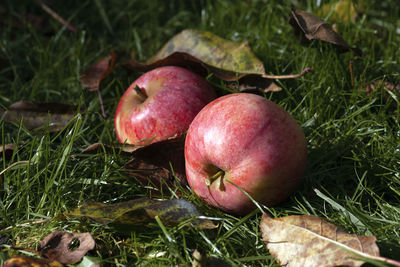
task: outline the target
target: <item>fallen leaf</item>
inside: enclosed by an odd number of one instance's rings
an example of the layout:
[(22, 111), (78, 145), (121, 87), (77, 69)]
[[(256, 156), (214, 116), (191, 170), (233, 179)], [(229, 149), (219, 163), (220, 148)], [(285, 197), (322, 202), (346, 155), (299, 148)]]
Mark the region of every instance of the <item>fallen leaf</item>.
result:
[[(56, 230), (44, 238), (39, 245), (38, 250), (41, 254), (43, 256), (52, 260), (55, 260), (63, 264), (74, 264), (80, 261), (87, 252), (95, 248), (95, 242), (92, 236), (88, 233), (80, 233), (76, 234), (59, 231)], [(79, 246), (74, 249), (70, 249), (69, 247), (72, 241), (79, 240)]]
[(268, 75), (265, 73), (264, 64), (253, 54), (247, 41), (241, 42), (235, 42), (224, 39), (210, 32), (187, 29), (173, 37), (162, 47), (160, 51), (145, 63), (140, 63), (133, 59), (126, 62), (124, 66), (134, 71), (147, 71), (159, 67), (169, 65), (175, 65), (189, 68), (198, 73), (205, 75), (207, 70), (211, 72), (220, 79), (228, 81), (235, 81), (248, 75), (257, 75), (259, 79), (265, 78), (268, 79), (278, 79), (297, 78), (301, 76), (300, 74), (290, 75)]
[[(187, 201), (179, 199), (165, 200), (155, 200), (147, 198), (141, 198), (124, 202), (113, 204), (106, 204), (95, 202), (87, 202), (83, 204), (76, 209), (65, 214), (68, 217), (86, 217), (100, 224), (113, 224), (117, 226), (140, 226), (154, 220), (157, 215), (165, 225), (177, 225), (182, 222), (191, 218), (201, 216), (201, 214), (193, 204)], [(210, 229), (216, 227), (212, 221), (205, 219), (194, 218), (190, 223), (194, 226), (203, 229)]]
[(108, 56), (100, 60), (89, 67), (82, 72), (80, 79), (83, 87), (85, 87), (90, 91), (97, 91), (100, 104), (103, 117), (105, 118), (107, 117), (105, 111), (103, 103), (102, 96), (99, 90), (100, 82), (113, 71), (118, 55), (113, 49)]
[(354, 47), (350, 47), (346, 41), (337, 33), (332, 29), (331, 25), (308, 12), (300, 10), (291, 10), (291, 16), (289, 22), (293, 28), (296, 34), (306, 38), (305, 40), (303, 37), (303, 41), (308, 40), (318, 40), (332, 44), (337, 47), (341, 51), (353, 51), (356, 55), (361, 56), (362, 54), (361, 50)]
[[(178, 137), (155, 143), (137, 149), (132, 152), (132, 156), (137, 159), (149, 164), (171, 171), (171, 166), (173, 169), (173, 174), (183, 182), (186, 182), (185, 160), (184, 157), (184, 147), (185, 137)], [(135, 169), (135, 165), (134, 161), (130, 164), (129, 164), (127, 169)]]
[(90, 91), (98, 91), (101, 81), (112, 72), (115, 66), (115, 63), (117, 59), (117, 54), (113, 49), (109, 55), (93, 64), (83, 71), (81, 75), (81, 81), (82, 85)]
[(376, 258), (379, 254), (379, 249), (376, 243), (376, 237), (372, 236), (360, 236), (353, 234), (348, 234), (333, 224), (326, 221), (316, 216), (305, 215), (293, 216), (288, 216), (274, 219), (263, 213), (260, 225), (261, 232), (265, 243), (272, 256), (283, 266), (306, 266), (310, 267), (331, 266), (361, 266), (365, 261), (356, 258), (358, 254), (364, 257)]
[(48, 259), (31, 257), (27, 256), (16, 256), (8, 259), (3, 263), (3, 267), (31, 267), (29, 266), (36, 267), (63, 267), (63, 264), (59, 263), (59, 262)]
[(10, 122), (18, 123), (22, 120), (23, 124), (29, 129), (35, 129), (49, 124), (49, 130), (53, 132), (58, 131), (64, 128), (67, 124), (75, 115), (77, 108), (76, 106), (66, 104), (58, 103), (41, 103), (37, 104), (29, 102), (24, 101), (20, 101), (13, 104), (9, 106), (7, 111), (0, 110), (0, 117), (4, 115), (3, 120)]
[(324, 4), (318, 11), (318, 15), (321, 17), (328, 17), (328, 20), (333, 22), (336, 23), (342, 23), (355, 22), (356, 19), (358, 14), (353, 2), (354, 1), (348, 0), (339, 0), (341, 1), (336, 1)]
[[(184, 153), (184, 137), (179, 137), (155, 143), (140, 148), (132, 152), (133, 160), (129, 161), (125, 166), (127, 173), (148, 189), (149, 195), (153, 197), (159, 197), (171, 195), (171, 189), (173, 190), (181, 185), (186, 184), (186, 177)], [(175, 192), (176, 195), (180, 196), (179, 192)]]
[(4, 146), (0, 146), (0, 157), (3, 157), (3, 154), (6, 161), (7, 160), (11, 159), (12, 155), (13, 155), (14, 149), (15, 148), (14, 144), (5, 144)]

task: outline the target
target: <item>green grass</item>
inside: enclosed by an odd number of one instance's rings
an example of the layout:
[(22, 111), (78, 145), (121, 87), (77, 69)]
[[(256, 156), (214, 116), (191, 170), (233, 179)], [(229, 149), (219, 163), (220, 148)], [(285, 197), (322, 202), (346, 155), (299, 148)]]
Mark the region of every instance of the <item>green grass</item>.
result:
[[(53, 217), (86, 201), (117, 202), (147, 196), (147, 191), (124, 172), (124, 165), (130, 158), (117, 152), (109, 154), (76, 155), (84, 148), (94, 142), (114, 143), (116, 139), (113, 127), (113, 113), (120, 96), (139, 73), (132, 74), (119, 66), (101, 85), (107, 118), (102, 117), (96, 93), (90, 93), (81, 86), (79, 78), (82, 70), (114, 49), (128, 51), (135, 50), (138, 59), (145, 60), (154, 54), (171, 37), (187, 27), (210, 31), (224, 38), (236, 41), (248, 40), (254, 52), (264, 63), (268, 74), (286, 74), (299, 72), (306, 67), (315, 67), (313, 73), (299, 79), (277, 81), (285, 90), (277, 93), (268, 93), (264, 96), (281, 105), (292, 114), (303, 128), (307, 138), (309, 155), (308, 166), (303, 184), (287, 201), (269, 209), (273, 215), (313, 214), (324, 218), (351, 233), (376, 236), (382, 255), (399, 260), (400, 250), (400, 109), (399, 94), (388, 94), (383, 91), (367, 95), (363, 85), (379, 77), (400, 83), (400, 21), (398, 16), (400, 9), (396, 1), (358, 1), (363, 10), (356, 22), (338, 25), (341, 34), (350, 45), (360, 47), (364, 56), (356, 59), (352, 53), (337, 54), (335, 50), (318, 43), (308, 46), (300, 45), (287, 21), (291, 6), (291, 1), (155, 1), (52, 1), (52, 8), (79, 29), (74, 35), (30, 1), (17, 1), (5, 0), (0, 5), (0, 67), (0, 107), (4, 108), (19, 100), (38, 102), (59, 102), (81, 105), (87, 111), (75, 117), (60, 133), (35, 133), (26, 129), (23, 125), (0, 122), (1, 144), (13, 143), (19, 146), (10, 161), (0, 159), (1, 171), (17, 161), (29, 160), (29, 164), (18, 166), (4, 173), (0, 187), (0, 229), (16, 226), (0, 233), (9, 237), (9, 245), (35, 249), (41, 239), (55, 229), (76, 232), (90, 231), (96, 239), (97, 248), (93, 255), (101, 258), (104, 265), (119, 266), (172, 266), (180, 264), (191, 265), (193, 249), (225, 260), (233, 265), (260, 266), (278, 266), (265, 247), (259, 230), (260, 212), (255, 212), (245, 217), (234, 217), (210, 207), (198, 200), (190, 190), (181, 189), (182, 198), (193, 202), (206, 216), (220, 218), (219, 228), (212, 230), (198, 230), (180, 226), (163, 228), (156, 222), (144, 228), (128, 233), (119, 233), (107, 226), (71, 220), (53, 220), (44, 224), (19, 227), (14, 225)], [(11, 21), (23, 18), (25, 14), (35, 14), (43, 17), (48, 23), (38, 30), (31, 26), (13, 27)], [(316, 12), (320, 9), (318, 2), (326, 3), (331, 1), (309, 1), (299, 1), (299, 9)], [(229, 93), (218, 79), (210, 77), (220, 95)], [(350, 59), (354, 64), (355, 86), (351, 85), (349, 66)], [(6, 248), (3, 253), (11, 255)]]

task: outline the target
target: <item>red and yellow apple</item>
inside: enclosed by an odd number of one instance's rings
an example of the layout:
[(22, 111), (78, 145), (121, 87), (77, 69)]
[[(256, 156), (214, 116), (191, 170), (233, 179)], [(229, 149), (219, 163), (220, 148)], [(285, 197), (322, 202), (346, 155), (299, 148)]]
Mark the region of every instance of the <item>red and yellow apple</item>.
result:
[(144, 74), (131, 84), (121, 98), (116, 110), (115, 117), (115, 132), (120, 143), (125, 143), (137, 145), (146, 145), (182, 135), (188, 128), (193, 119), (202, 108), (216, 97), (215, 93), (207, 81), (202, 77), (190, 71), (180, 67), (170, 66), (155, 69)]
[(307, 154), (305, 134), (291, 115), (278, 105), (262, 97), (252, 94), (240, 93), (227, 95), (214, 100), (201, 110), (190, 125), (185, 142), (185, 156), (187, 180), (195, 194), (208, 203), (229, 213), (241, 215), (248, 213), (256, 207), (251, 199), (240, 190), (243, 190), (259, 203), (268, 206), (274, 205), (286, 199), (298, 186), (305, 171)]

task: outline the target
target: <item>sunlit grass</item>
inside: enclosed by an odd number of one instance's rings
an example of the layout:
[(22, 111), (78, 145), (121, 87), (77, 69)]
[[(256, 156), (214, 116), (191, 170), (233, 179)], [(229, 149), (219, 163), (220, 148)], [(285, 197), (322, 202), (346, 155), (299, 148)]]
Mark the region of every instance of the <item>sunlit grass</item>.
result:
[[(382, 255), (399, 260), (400, 250), (400, 148), (399, 95), (382, 91), (366, 95), (365, 84), (377, 79), (388, 79), (396, 83), (400, 81), (399, 17), (400, 9), (396, 1), (358, 1), (363, 10), (355, 22), (337, 26), (341, 34), (353, 46), (358, 46), (363, 52), (363, 57), (357, 58), (351, 53), (338, 54), (334, 49), (316, 42), (309, 45), (300, 45), (287, 22), (291, 6), (291, 1), (131, 1), (97, 1), (52, 1), (52, 8), (79, 29), (78, 34), (71, 33), (30, 1), (4, 1), (0, 6), (10, 17), (0, 23), (0, 60), (6, 64), (0, 70), (0, 107), (4, 108), (19, 100), (68, 103), (82, 106), (86, 111), (76, 116), (60, 133), (35, 133), (26, 129), (20, 124), (0, 122), (1, 144), (15, 143), (18, 147), (10, 161), (0, 160), (1, 171), (18, 161), (30, 161), (5, 172), (0, 181), (0, 229), (12, 226), (9, 230), (0, 233), (11, 238), (8, 244), (35, 249), (41, 239), (55, 229), (76, 232), (90, 231), (97, 241), (97, 249), (93, 254), (110, 266), (172, 266), (180, 264), (191, 265), (194, 249), (239, 266), (278, 266), (262, 242), (259, 226), (261, 213), (256, 211), (245, 217), (234, 217), (206, 205), (185, 188), (180, 189), (183, 198), (192, 202), (207, 216), (219, 218), (219, 228), (212, 230), (198, 230), (185, 227), (167, 227), (155, 221), (144, 228), (127, 233), (120, 233), (107, 226), (102, 226), (85, 221), (58, 219), (42, 224), (22, 227), (15, 225), (54, 217), (87, 201), (117, 202), (146, 196), (148, 192), (124, 172), (124, 165), (130, 158), (117, 151), (106, 154), (79, 154), (82, 149), (95, 142), (114, 143), (116, 139), (113, 127), (113, 114), (120, 96), (139, 73), (133, 74), (119, 66), (101, 85), (107, 118), (102, 117), (97, 94), (89, 92), (81, 86), (79, 78), (82, 70), (114, 49), (135, 53), (138, 60), (146, 60), (174, 35), (187, 27), (210, 31), (224, 38), (236, 41), (248, 40), (254, 52), (265, 64), (266, 72), (270, 74), (297, 73), (307, 67), (314, 67), (314, 72), (296, 80), (276, 81), (285, 90), (275, 93), (268, 93), (264, 96), (281, 105), (292, 114), (303, 128), (308, 141), (309, 159), (304, 182), (288, 201), (268, 210), (274, 216), (301, 214), (313, 214), (324, 218), (351, 233), (377, 236)], [(31, 13), (44, 17), (48, 23), (38, 30), (31, 26), (13, 27), (10, 21)], [(300, 2), (299, 8), (313, 12), (319, 9), (319, 5), (330, 1), (309, 1)], [(229, 92), (224, 84), (214, 77), (209, 77), (221, 95)], [(349, 61), (353, 62), (354, 86), (351, 80)]]

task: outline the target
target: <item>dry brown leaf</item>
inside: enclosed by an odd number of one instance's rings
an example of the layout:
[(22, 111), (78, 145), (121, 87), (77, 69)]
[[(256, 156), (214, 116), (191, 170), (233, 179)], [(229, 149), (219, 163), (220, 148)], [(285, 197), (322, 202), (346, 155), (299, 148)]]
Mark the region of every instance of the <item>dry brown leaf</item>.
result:
[(177, 177), (182, 181), (186, 181), (186, 176), (184, 154), (184, 145), (185, 137), (177, 137), (179, 138), (170, 139), (165, 141), (154, 143), (136, 150), (132, 154), (135, 159), (139, 159), (143, 161), (162, 168), (170, 170), (172, 166), (175, 176)]
[(0, 157), (3, 157), (3, 153), (4, 153), (5, 159), (8, 160), (12, 157), (13, 152), (15, 148), (14, 144), (5, 144), (4, 146), (0, 146)]
[(346, 41), (337, 33), (332, 29), (331, 25), (308, 12), (300, 10), (291, 10), (291, 16), (289, 22), (295, 31), (296, 34), (305, 37), (308, 41), (314, 40), (318, 40), (332, 44), (339, 48), (339, 50), (344, 51), (353, 51), (356, 55), (361, 56), (362, 53), (360, 49), (354, 47), (350, 47)]
[(101, 81), (108, 75), (112, 72), (115, 66), (115, 63), (118, 57), (116, 52), (113, 49), (108, 56), (98, 61), (83, 71), (81, 75), (81, 81), (82, 85), (90, 91), (98, 91)]
[[(63, 264), (74, 264), (80, 261), (85, 255), (88, 251), (94, 249), (95, 245), (95, 242), (92, 236), (88, 233), (81, 233), (75, 234), (59, 231), (56, 230), (44, 238), (37, 249), (41, 254), (43, 256), (50, 259), (55, 260)], [(69, 249), (71, 242), (76, 239), (79, 240), (79, 247), (73, 250)]]
[(260, 227), (264, 241), (272, 256), (282, 265), (287, 267), (296, 266), (318, 267), (327, 266), (360, 266), (365, 262), (356, 259), (358, 255), (369, 256), (372, 258), (379, 256), (379, 249), (376, 243), (376, 237), (372, 236), (360, 236), (353, 234), (348, 234), (333, 224), (326, 221), (316, 216), (304, 215), (283, 217), (274, 219), (263, 213)]
[[(125, 166), (128, 173), (144, 186), (150, 186), (150, 188), (156, 188), (156, 190), (149, 189), (149, 193), (153, 196), (169, 194), (169, 188), (175, 189), (179, 183), (186, 183), (186, 178), (184, 152), (184, 138), (176, 138), (156, 143), (137, 149), (132, 154), (134, 159)], [(174, 177), (174, 176), (180, 179), (178, 182)]]

